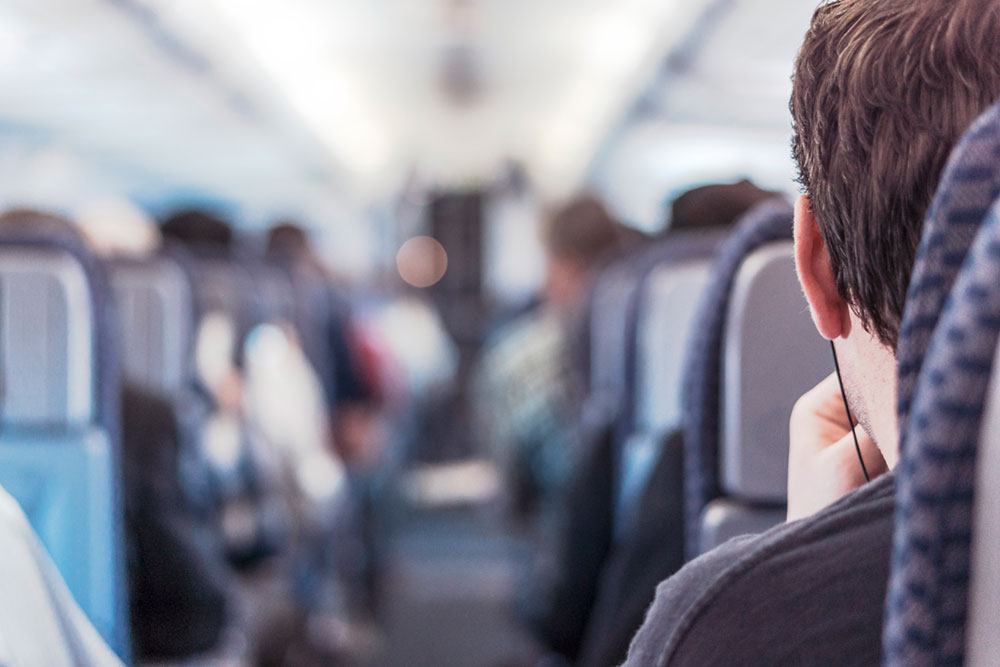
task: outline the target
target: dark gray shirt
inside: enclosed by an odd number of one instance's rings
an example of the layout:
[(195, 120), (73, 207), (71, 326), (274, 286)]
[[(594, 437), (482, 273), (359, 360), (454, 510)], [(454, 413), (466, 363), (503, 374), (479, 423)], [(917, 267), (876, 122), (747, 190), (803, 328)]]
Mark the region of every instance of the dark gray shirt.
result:
[(893, 477), (890, 473), (855, 491), (812, 517), (775, 527), (762, 535), (736, 538), (693, 561), (659, 585), (654, 602), (630, 648), (626, 667), (678, 665), (878, 665), (880, 660), (883, 610), (890, 560), (894, 503)]

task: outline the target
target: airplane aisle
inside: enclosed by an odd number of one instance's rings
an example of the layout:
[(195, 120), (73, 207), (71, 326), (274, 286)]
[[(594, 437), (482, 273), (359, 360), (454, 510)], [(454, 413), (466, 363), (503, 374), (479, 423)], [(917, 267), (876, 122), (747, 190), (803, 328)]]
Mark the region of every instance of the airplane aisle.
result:
[(481, 508), (415, 510), (406, 521), (397, 521), (390, 542), (389, 571), (386, 579), (383, 614), (385, 621), (384, 653), (365, 667), (495, 667), (525, 663), (540, 652), (531, 638), (513, 622), (511, 611), (517, 591), (520, 570), (526, 562), (530, 547), (527, 536), (516, 534), (497, 514)]

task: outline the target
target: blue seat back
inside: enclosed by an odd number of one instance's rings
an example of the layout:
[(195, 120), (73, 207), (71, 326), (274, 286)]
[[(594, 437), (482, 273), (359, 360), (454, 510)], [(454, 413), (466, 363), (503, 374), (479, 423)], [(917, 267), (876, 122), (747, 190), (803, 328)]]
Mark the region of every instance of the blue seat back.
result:
[(976, 239), (960, 272), (931, 341), (911, 403), (904, 463), (898, 469), (898, 483), (901, 491), (886, 649), (889, 664), (924, 665), (963, 664), (965, 649), (977, 452), (982, 434), (980, 430), (1000, 331), (1000, 208), (996, 208)]
[(995, 244), (996, 215), (983, 227), (983, 221), (1000, 192), (1000, 105), (996, 105), (973, 125), (953, 152), (927, 217), (908, 294), (897, 351), (900, 460), (896, 474), (897, 511), (891, 576), (887, 600), (884, 651), (886, 665), (960, 664), (964, 659), (971, 528), (971, 506), (974, 494), (975, 459), (985, 391), (990, 372), (1000, 316), (995, 304), (997, 279), (990, 273), (1000, 248)]
[(0, 238), (0, 358), (3, 368), (4, 394), (0, 448), (0, 483), (21, 505), (82, 608), (108, 643), (124, 657), (128, 652), (127, 611), (125, 596), (119, 453), (120, 410), (110, 306), (101, 294), (102, 277), (96, 264), (79, 246), (59, 239), (4, 236)]

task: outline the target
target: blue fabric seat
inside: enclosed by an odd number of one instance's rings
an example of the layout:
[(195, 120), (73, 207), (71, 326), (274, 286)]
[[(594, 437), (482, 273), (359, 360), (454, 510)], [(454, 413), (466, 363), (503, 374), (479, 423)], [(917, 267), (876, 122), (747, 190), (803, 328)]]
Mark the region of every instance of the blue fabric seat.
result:
[(110, 646), (127, 659), (129, 642), (126, 599), (120, 457), (120, 391), (115, 339), (115, 316), (100, 266), (77, 241), (55, 235), (6, 230), (0, 237), (0, 350), (4, 371), (3, 429), (0, 435), (0, 483), (18, 500), (80, 605)]
[(929, 212), (912, 277), (897, 350), (899, 380), (898, 397), (901, 459), (896, 471), (897, 507), (891, 578), (886, 606), (884, 656), (886, 666), (962, 664), (964, 660), (976, 457), (984, 401), (1000, 328), (1000, 245), (996, 209), (989, 213), (1000, 193), (1000, 103), (974, 123), (954, 151)]

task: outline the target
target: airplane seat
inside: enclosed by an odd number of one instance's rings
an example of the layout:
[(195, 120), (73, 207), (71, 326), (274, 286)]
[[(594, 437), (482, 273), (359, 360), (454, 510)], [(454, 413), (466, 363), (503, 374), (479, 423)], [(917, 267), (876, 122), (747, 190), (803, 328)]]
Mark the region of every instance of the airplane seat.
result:
[(218, 514), (212, 486), (212, 471), (203, 449), (200, 435), (208, 416), (207, 400), (196, 391), (194, 371), (194, 327), (196, 312), (192, 282), (183, 260), (170, 250), (147, 258), (114, 258), (105, 262), (118, 310), (125, 386), (123, 390), (123, 457), (125, 469), (127, 521), (130, 550), (129, 574), (132, 599), (133, 648), (140, 660), (189, 657), (214, 649), (221, 640), (227, 620), (227, 592), (231, 588), (218, 534)]
[(725, 228), (676, 232), (655, 246), (641, 258), (637, 287), (627, 309), (624, 361), (625, 372), (621, 413), (617, 429), (618, 456), (619, 462), (615, 532), (619, 538), (633, 529), (636, 507), (650, 474), (660, 459), (663, 443), (680, 422), (681, 384), (683, 358), (699, 296), (707, 281), (712, 257), (730, 231)]
[(627, 345), (627, 311), (629, 303), (638, 288), (638, 274), (635, 257), (631, 255), (606, 267), (597, 278), (592, 291), (588, 325), (590, 332), (589, 365), (590, 371), (589, 386), (583, 407), (587, 421), (600, 428), (614, 423), (621, 409), (625, 382), (624, 351)]
[(109, 275), (117, 304), (122, 333), (122, 354), (125, 377), (140, 386), (170, 396), (176, 396), (188, 386), (192, 373), (195, 314), (194, 294), (187, 274), (179, 263), (165, 254), (144, 260), (116, 259), (109, 262)]
[(682, 356), (700, 290), (706, 284), (712, 257), (730, 230), (726, 229), (675, 232), (640, 255), (636, 260), (637, 286), (625, 311), (626, 347), (624, 351), (625, 383), (608, 471), (610, 489), (611, 543), (600, 568), (598, 583), (576, 664), (583, 665), (617, 664), (624, 658), (628, 643), (643, 620), (657, 584), (678, 569), (683, 562), (683, 466), (681, 441), (676, 435), (679, 414)]
[[(287, 502), (281, 482), (280, 460), (250, 428), (242, 407), (211, 406), (198, 438), (212, 469), (212, 486), (221, 510), (224, 537), (231, 561), (240, 567), (250, 567), (282, 552), (288, 537), (287, 520)], [(195, 361), (198, 384), (211, 395), (219, 386), (224, 391), (234, 391), (228, 379), (233, 368), (240, 370), (239, 400), (242, 404), (243, 389), (244, 343), (255, 325), (259, 312), (254, 305), (255, 285), (246, 267), (224, 253), (200, 251), (189, 254), (196, 309), (198, 316), (195, 334)]]
[(979, 529), (992, 515), (988, 503), (996, 480), (988, 477), (995, 447), (990, 437), (995, 412), (985, 407), (1000, 326), (996, 266), (1000, 253), (996, 201), (1000, 194), (1000, 110), (998, 103), (971, 126), (952, 154), (927, 217), (912, 276), (897, 347), (900, 460), (895, 473), (897, 509), (883, 642), (885, 666), (915, 665), (996, 663), (996, 617), (988, 618), (986, 594), (996, 582), (989, 563), (996, 560), (990, 542), (994, 528)]
[(638, 288), (637, 254), (633, 251), (602, 264), (590, 288), (582, 331), (582, 363), (586, 381), (585, 392), (575, 430), (578, 447), (572, 454), (565, 490), (559, 500), (563, 507), (558, 522), (558, 537), (545, 547), (546, 553), (538, 561), (556, 561), (534, 573), (525, 602), (524, 616), (537, 635), (553, 650), (572, 659), (577, 655), (595, 595), (601, 570), (611, 545), (616, 461), (615, 432), (620, 411), (625, 377), (624, 354), (626, 345), (628, 304)]
[(249, 280), (253, 290), (250, 294), (249, 304), (250, 310), (248, 316), (251, 327), (268, 322), (274, 323), (279, 322), (295, 324), (296, 318), (295, 293), (291, 276), (274, 262), (254, 257), (237, 257), (237, 264), (242, 268)]
[(816, 332), (795, 274), (793, 245), (787, 240), (763, 245), (745, 258), (733, 282), (723, 339), (721, 415), (721, 431), (719, 443), (719, 487), (722, 497), (709, 502), (704, 511), (699, 547), (705, 552), (737, 535), (760, 532), (784, 521), (787, 488), (788, 424), (792, 408), (797, 399), (829, 373), (831, 365), (829, 344)]
[(128, 654), (120, 453), (120, 393), (115, 352), (114, 313), (98, 263), (77, 243), (44, 235), (8, 232), (0, 236), (0, 353), (5, 383), (0, 437), (0, 484), (19, 502), (80, 605), (109, 645), (125, 658)]
[[(254, 292), (254, 283), (246, 269), (231, 259), (224, 257), (194, 256), (192, 265), (193, 269), (196, 302), (200, 321), (206, 316), (212, 313), (222, 313), (235, 328), (236, 341), (243, 341), (253, 325), (254, 311), (252, 300)], [(235, 352), (238, 358), (239, 348)]]
[(117, 306), (120, 330), (124, 379), (142, 389), (164, 397), (171, 403), (180, 434), (181, 459), (179, 477), (188, 498), (206, 516), (212, 513), (212, 490), (200, 436), (208, 416), (207, 398), (198, 389), (195, 374), (195, 327), (199, 317), (189, 256), (176, 248), (170, 248), (153, 257), (142, 260), (118, 258), (107, 261), (108, 273)]
[[(770, 200), (755, 206), (740, 222), (719, 250), (713, 265), (709, 282), (702, 294), (693, 326), (697, 334), (691, 337), (690, 346), (685, 352), (683, 421), (685, 546), (688, 559), (702, 554), (702, 515), (709, 503), (726, 495), (721, 472), (725, 460), (722, 446), (723, 424), (721, 404), (728, 372), (739, 377), (739, 367), (724, 363), (726, 336), (737, 332), (728, 323), (734, 289), (745, 261), (756, 250), (776, 241), (789, 241), (792, 229), (792, 209), (786, 200)], [(784, 418), (772, 413), (768, 419), (781, 423), (769, 424), (764, 439), (781, 428), (785, 433), (781, 441), (787, 446), (787, 415), (792, 407), (790, 402)], [(723, 536), (724, 521), (708, 525), (719, 525), (719, 530), (709, 530), (710, 535)], [(794, 274), (790, 273), (788, 279), (792, 287), (798, 289)], [(767, 299), (760, 299), (760, 306), (773, 310)], [(733, 482), (732, 473), (738, 471), (730, 469), (726, 482)], [(761, 322), (777, 331), (780, 327)], [(777, 513), (772, 519), (780, 520)]]

